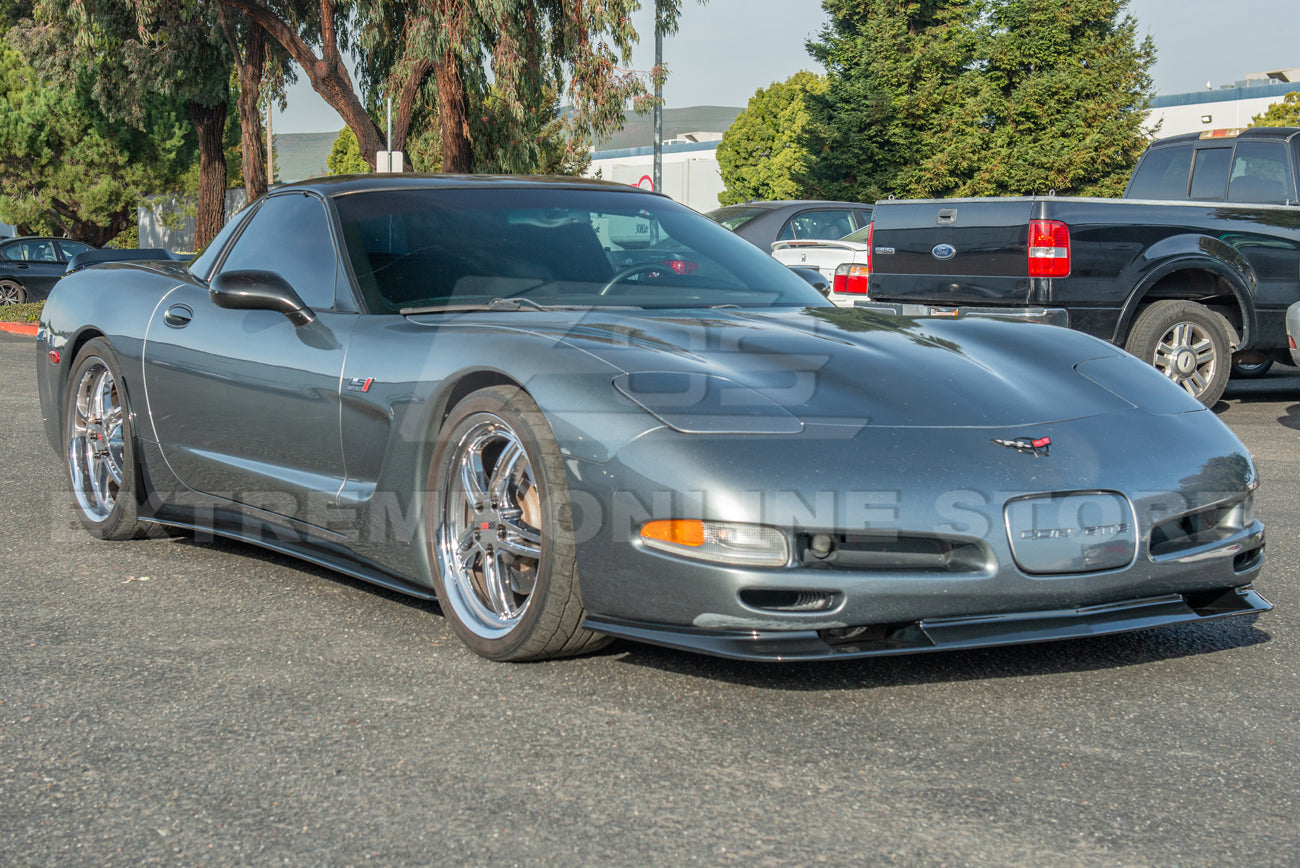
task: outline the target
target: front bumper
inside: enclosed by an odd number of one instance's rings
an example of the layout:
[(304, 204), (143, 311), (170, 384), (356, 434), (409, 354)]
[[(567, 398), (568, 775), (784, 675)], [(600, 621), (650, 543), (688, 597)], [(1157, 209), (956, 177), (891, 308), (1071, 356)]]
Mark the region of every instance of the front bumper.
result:
[(1082, 608), (951, 618), (939, 618), (860, 628), (793, 631), (732, 631), (674, 628), (590, 616), (583, 625), (594, 631), (631, 640), (739, 660), (783, 662), (857, 658), (1014, 645), (1103, 635), (1268, 611), (1273, 605), (1249, 586), (1208, 591), (1198, 594), (1172, 594)]
[[(744, 659), (818, 659), (961, 648), (1094, 635), (1266, 610), (1271, 606), (1249, 588), (1263, 567), (1264, 529), (1248, 509), (1255, 476), (1249, 457), (1230, 431), (1204, 412), (1164, 415), (1134, 412), (1034, 426), (1031, 433), (1052, 437), (1052, 456), (1041, 458), (989, 444), (990, 429), (864, 429), (835, 439), (812, 429), (794, 437), (689, 437), (662, 429), (645, 435), (608, 463), (584, 465), (570, 481), (577, 509), (578, 569), (590, 629), (617, 636)], [(677, 517), (749, 523), (790, 530), (791, 559), (785, 567), (747, 567), (707, 562), (650, 550), (636, 534), (644, 521)], [(1032, 536), (1090, 535), (1078, 558), (1036, 565), (1016, 551), (1025, 530), (1009, 520), (1006, 504), (1047, 493), (1121, 492), (1133, 512), (1091, 520), (1067, 534), (1053, 518)], [(832, 563), (808, 557), (809, 541), (817, 534), (832, 535), (846, 557)]]

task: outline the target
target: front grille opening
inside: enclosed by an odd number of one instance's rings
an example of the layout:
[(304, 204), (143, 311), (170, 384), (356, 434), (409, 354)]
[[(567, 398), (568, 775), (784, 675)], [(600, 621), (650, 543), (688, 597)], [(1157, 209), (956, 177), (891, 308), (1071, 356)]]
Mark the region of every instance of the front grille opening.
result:
[(806, 534), (797, 539), (800, 563), (805, 566), (882, 573), (979, 573), (988, 570), (991, 557), (979, 542), (930, 536), (890, 534)]
[(1201, 546), (1222, 541), (1238, 533), (1254, 522), (1252, 494), (1235, 502), (1208, 507), (1155, 525), (1152, 530), (1150, 548), (1151, 555), (1155, 557), (1174, 554)]
[(832, 611), (842, 603), (842, 594), (835, 591), (809, 590), (753, 589), (741, 589), (739, 596), (742, 604), (752, 609), (767, 611), (795, 613)]
[(1262, 556), (1264, 551), (1264, 547), (1262, 544), (1254, 548), (1240, 553), (1234, 557), (1233, 566), (1235, 573), (1241, 573), (1247, 572), (1259, 566), (1262, 560)]

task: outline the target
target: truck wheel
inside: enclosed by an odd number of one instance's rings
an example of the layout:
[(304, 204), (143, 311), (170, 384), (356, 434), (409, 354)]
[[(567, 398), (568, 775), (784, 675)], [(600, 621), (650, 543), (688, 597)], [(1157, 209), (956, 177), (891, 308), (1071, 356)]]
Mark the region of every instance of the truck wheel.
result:
[(1228, 381), (1232, 351), (1231, 340), (1220, 318), (1206, 307), (1195, 302), (1175, 300), (1161, 300), (1150, 305), (1137, 317), (1124, 349), (1146, 361), (1206, 406), (1211, 407), (1218, 401)]
[(1234, 364), (1231, 369), (1231, 377), (1235, 379), (1256, 379), (1264, 377), (1269, 371), (1273, 365), (1273, 360), (1267, 360), (1262, 362), (1250, 364)]

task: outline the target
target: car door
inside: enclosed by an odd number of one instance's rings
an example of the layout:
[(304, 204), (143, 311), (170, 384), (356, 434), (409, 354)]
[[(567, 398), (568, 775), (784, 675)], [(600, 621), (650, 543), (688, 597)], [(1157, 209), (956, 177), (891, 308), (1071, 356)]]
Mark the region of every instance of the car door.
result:
[(6, 270), (21, 282), (30, 298), (43, 298), (63, 274), (66, 266), (60, 259), (53, 239), (35, 238), (22, 240), (6, 245), (4, 255), (7, 262)]
[(321, 510), (333, 502), (345, 479), (339, 424), (339, 389), (345, 351), (357, 314), (336, 305), (336, 284), (343, 274), (329, 212), (320, 198), (297, 191), (269, 197), (261, 204), (234, 241), (210, 277), (231, 271), (264, 270), (280, 274), (316, 314), (314, 321), (298, 326), (276, 310), (230, 310), (215, 305), (204, 280), (180, 284), (158, 305), (149, 324), (144, 354), (145, 388), (152, 425), (163, 454), (178, 478), (191, 489), (316, 525)]

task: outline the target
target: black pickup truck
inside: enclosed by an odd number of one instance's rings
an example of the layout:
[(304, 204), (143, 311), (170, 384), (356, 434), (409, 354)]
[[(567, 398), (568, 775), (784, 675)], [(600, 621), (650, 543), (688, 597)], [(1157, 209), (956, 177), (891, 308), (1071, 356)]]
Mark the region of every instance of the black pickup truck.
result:
[(1231, 364), (1264, 366), (1275, 360), (1290, 362), (1285, 317), (1288, 306), (1300, 299), (1300, 128), (1256, 128), (1182, 135), (1154, 142), (1144, 153), (1122, 199), (1042, 197), (879, 201), (870, 228), (861, 232), (854, 263), (841, 264), (831, 296), (837, 303), (880, 304), (898, 313), (932, 316), (994, 316), (1055, 323), (1102, 337), (1147, 360), (1210, 407), (1217, 402), (1227, 381)]

